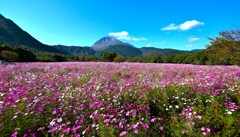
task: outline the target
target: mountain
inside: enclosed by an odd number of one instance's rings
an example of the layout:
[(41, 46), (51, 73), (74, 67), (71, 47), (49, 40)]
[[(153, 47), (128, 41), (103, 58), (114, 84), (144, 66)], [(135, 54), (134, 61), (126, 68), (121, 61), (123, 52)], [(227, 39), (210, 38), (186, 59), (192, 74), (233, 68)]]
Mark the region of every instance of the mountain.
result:
[(95, 50), (90, 47), (86, 47), (74, 46), (69, 46), (59, 45), (55, 45), (54, 47), (59, 50), (66, 53), (74, 55), (90, 56), (93, 56), (96, 52)]
[(190, 51), (184, 50), (168, 49), (163, 49), (151, 47), (143, 47), (139, 49), (141, 50), (143, 54), (142, 55), (143, 57), (158, 56), (167, 56), (179, 54), (192, 54), (202, 51), (201, 49), (192, 50)]
[(118, 41), (115, 37), (111, 37), (107, 36), (108, 37), (104, 37), (95, 42), (92, 46), (92, 48), (96, 51), (102, 51), (108, 48), (113, 45), (124, 45), (124, 43), (119, 40)]
[(122, 41), (115, 39), (117, 38), (106, 36), (108, 37), (104, 37), (95, 42), (92, 47), (97, 53), (96, 52), (96, 56), (102, 56), (103, 53), (108, 51), (115, 52), (125, 57), (139, 57), (143, 54), (142, 53), (139, 49), (128, 43), (123, 43)]
[(0, 44), (5, 44), (13, 46), (19, 46), (28, 47), (28, 48), (33, 50), (34, 51), (48, 52), (59, 53), (63, 53), (63, 52), (51, 46), (46, 45), (40, 42), (34, 38), (29, 34), (25, 31), (23, 30), (11, 20), (6, 18), (0, 14)]

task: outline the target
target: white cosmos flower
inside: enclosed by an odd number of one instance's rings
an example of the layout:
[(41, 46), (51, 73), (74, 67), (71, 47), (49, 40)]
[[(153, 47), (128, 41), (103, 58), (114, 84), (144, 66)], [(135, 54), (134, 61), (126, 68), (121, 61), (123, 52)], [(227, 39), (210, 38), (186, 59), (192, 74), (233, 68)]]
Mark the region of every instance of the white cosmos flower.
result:
[(54, 119), (50, 122), (50, 126), (53, 126), (55, 124), (55, 120), (57, 119)]

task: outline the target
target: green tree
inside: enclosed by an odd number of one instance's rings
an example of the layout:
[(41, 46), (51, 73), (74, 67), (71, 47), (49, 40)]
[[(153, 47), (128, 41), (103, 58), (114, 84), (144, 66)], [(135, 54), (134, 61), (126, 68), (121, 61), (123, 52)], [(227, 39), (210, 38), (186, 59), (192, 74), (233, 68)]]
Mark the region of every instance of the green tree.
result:
[(176, 56), (172, 59), (172, 63), (185, 63), (185, 59), (189, 56), (191, 55), (179, 54), (181, 55), (174, 55)]
[(202, 52), (199, 52), (189, 56), (185, 59), (185, 63), (189, 64), (204, 65), (206, 64), (206, 62), (208, 59), (204, 51), (200, 51)]
[(13, 50), (19, 54), (18, 60), (16, 61), (23, 62), (32, 62), (36, 61), (36, 57), (32, 52), (24, 50), (25, 49), (18, 48), (16, 48)]
[(56, 54), (55, 53), (52, 57), (54, 61), (58, 62), (62, 62), (66, 60), (64, 56)]
[(8, 61), (12, 62), (16, 62), (17, 61), (19, 56), (18, 53), (12, 51), (6, 50), (2, 50), (0, 54), (1, 58)]
[(117, 53), (113, 52), (106, 52), (102, 55), (104, 56), (102, 57), (104, 61), (113, 62), (115, 57), (117, 56)]
[(207, 48), (205, 51), (205, 53), (208, 58), (208, 63), (210, 64), (229, 65), (240, 65), (240, 29), (236, 28), (238, 29), (233, 30), (229, 30), (221, 32), (220, 32), (218, 37), (214, 38), (210, 38), (208, 39), (212, 42), (211, 43)]
[(152, 58), (152, 62), (155, 63), (163, 63), (162, 58), (161, 56), (155, 56), (153, 57)]
[(172, 56), (167, 56), (162, 58), (163, 62), (166, 63), (174, 63), (172, 62), (175, 56), (176, 55), (170, 55)]

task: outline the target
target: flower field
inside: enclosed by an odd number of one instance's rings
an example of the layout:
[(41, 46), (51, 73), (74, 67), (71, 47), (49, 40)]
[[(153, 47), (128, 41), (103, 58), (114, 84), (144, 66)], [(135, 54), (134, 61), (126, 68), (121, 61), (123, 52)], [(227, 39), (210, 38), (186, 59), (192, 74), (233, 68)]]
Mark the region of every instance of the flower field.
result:
[(210, 66), (163, 64), (130, 63), (93, 63), (21, 63), (13, 65), (0, 65), (0, 136), (24, 137), (31, 136), (62, 136), (60, 137), (68, 136), (79, 137), (86, 136), (105, 137), (118, 136), (135, 137), (139, 136), (143, 137), (148, 136), (240, 136), (240, 68), (236, 66)]

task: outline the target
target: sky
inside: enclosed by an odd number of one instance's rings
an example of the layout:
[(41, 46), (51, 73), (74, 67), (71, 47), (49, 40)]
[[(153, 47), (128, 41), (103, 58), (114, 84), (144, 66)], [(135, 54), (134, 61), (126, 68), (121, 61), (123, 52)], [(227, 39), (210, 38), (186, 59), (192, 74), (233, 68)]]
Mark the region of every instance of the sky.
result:
[(240, 0), (175, 0), (0, 0), (0, 14), (12, 20), (24, 30), (30, 34), (35, 38), (45, 44), (54, 45), (61, 44), (71, 46), (92, 46), (99, 38), (106, 36), (112, 36), (124, 42), (130, 43), (137, 47), (145, 47), (168, 48), (184, 50), (201, 49), (205, 48), (210, 42), (207, 37), (215, 38), (219, 32), (235, 28), (240, 25)]

